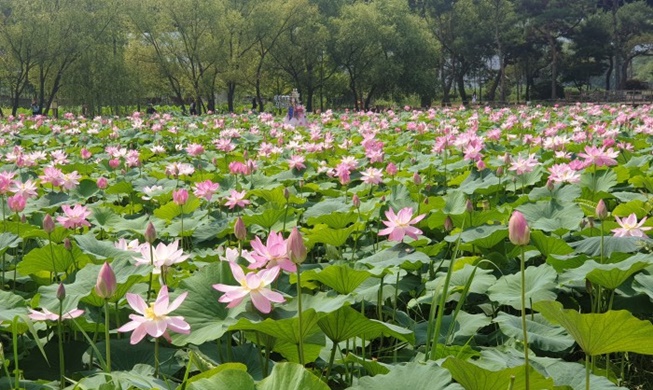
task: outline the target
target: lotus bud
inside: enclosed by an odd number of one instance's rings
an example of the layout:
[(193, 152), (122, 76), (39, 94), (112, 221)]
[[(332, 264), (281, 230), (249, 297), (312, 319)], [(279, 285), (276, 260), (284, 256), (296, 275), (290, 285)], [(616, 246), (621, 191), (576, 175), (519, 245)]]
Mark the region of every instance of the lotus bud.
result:
[(243, 217), (238, 217), (234, 225), (234, 234), (239, 241), (243, 241), (246, 239), (247, 235), (247, 229), (242, 218)]
[(307, 250), (304, 244), (303, 239), (297, 227), (293, 227), (293, 228), (287, 241), (287, 251), (291, 260), (292, 261), (297, 264), (300, 264), (304, 262), (307, 256)]
[(596, 207), (595, 212), (597, 218), (602, 221), (607, 217), (608, 213), (607, 208), (602, 198), (598, 203)]
[(419, 172), (415, 172), (413, 176), (413, 183), (418, 186), (421, 185), (422, 181), (421, 176), (417, 173)]
[(546, 184), (547, 189), (551, 192), (555, 189), (555, 186), (553, 182), (554, 181), (548, 180)]
[(120, 165), (120, 160), (115, 158), (110, 160), (109, 161), (109, 166), (113, 169), (117, 169)]
[(500, 167), (497, 168), (496, 172), (496, 176), (499, 177), (503, 176), (504, 172), (504, 168), (500, 166)]
[(189, 195), (187, 190), (182, 188), (183, 189), (178, 189), (173, 191), (172, 195), (174, 203), (180, 206), (183, 206), (188, 200)]
[(391, 162), (386, 167), (386, 173), (390, 175), (391, 176), (393, 176), (397, 174), (398, 170), (395, 164)]
[(21, 223), (25, 224), (27, 221), (25, 214), (21, 214), (21, 215), (20, 219)]
[(474, 206), (471, 200), (467, 199), (466, 204), (466, 210), (467, 212), (472, 213), (474, 210)]
[(110, 299), (115, 294), (117, 287), (117, 283), (115, 274), (108, 262), (105, 262), (101, 268), (99, 273), (95, 287), (95, 291), (97, 295), (101, 298), (106, 299)]
[(83, 148), (80, 153), (82, 158), (82, 159), (86, 160), (92, 157), (92, 153), (88, 150), (89, 149)]
[(288, 188), (286, 188), (288, 187), (284, 188), (283, 195), (286, 200), (287, 201), (290, 197), (290, 192)]
[(17, 213), (21, 212), (25, 209), (26, 203), (26, 198), (19, 194), (17, 194), (7, 198), (7, 202), (10, 210)]
[(144, 236), (146, 242), (152, 244), (156, 239), (156, 230), (152, 222), (149, 222), (147, 226), (145, 231)]
[(447, 232), (449, 232), (453, 230), (454, 226), (453, 221), (450, 216), (447, 216), (444, 221), (444, 230)]
[(71, 251), (72, 251), (72, 243), (70, 239), (71, 238), (66, 237), (63, 241), (64, 247), (66, 250)]
[(103, 189), (107, 188), (108, 184), (108, 180), (104, 177), (101, 177), (97, 179), (97, 183), (96, 184), (99, 189)]
[(483, 160), (479, 160), (476, 162), (476, 166), (478, 171), (482, 171), (486, 169), (487, 167), (484, 161)]
[(359, 208), (361, 204), (360, 199), (357, 194), (354, 194), (352, 198), (352, 202), (355, 207), (358, 208)]
[(510, 217), (508, 230), (509, 232), (509, 240), (515, 245), (519, 246), (523, 246), (527, 245), (530, 241), (530, 230), (526, 220), (522, 213), (518, 211), (514, 211), (511, 217)]
[(57, 289), (56, 293), (56, 297), (59, 301), (63, 301), (64, 300), (66, 296), (66, 292), (65, 287), (63, 283), (60, 283)]

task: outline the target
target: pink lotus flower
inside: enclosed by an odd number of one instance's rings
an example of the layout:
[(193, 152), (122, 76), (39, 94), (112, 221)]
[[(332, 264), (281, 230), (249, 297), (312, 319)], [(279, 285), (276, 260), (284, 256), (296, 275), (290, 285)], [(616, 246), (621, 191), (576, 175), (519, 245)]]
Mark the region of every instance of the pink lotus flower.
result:
[(148, 306), (142, 297), (136, 294), (127, 293), (126, 298), (131, 307), (140, 315), (130, 314), (129, 318), (132, 320), (116, 330), (120, 332), (126, 332), (133, 331), (129, 341), (133, 345), (138, 343), (148, 334), (152, 337), (157, 338), (163, 336), (166, 340), (170, 340), (168, 329), (181, 334), (190, 334), (190, 325), (186, 322), (182, 316), (169, 316), (168, 314), (178, 308), (187, 296), (187, 292), (182, 293), (170, 304), (167, 286), (163, 285), (157, 297), (156, 301)]
[(584, 158), (586, 165), (596, 165), (597, 167), (618, 165), (616, 159), (620, 153), (610, 148), (605, 151), (605, 147), (585, 146), (584, 150), (586, 153), (579, 153), (578, 156)]
[(532, 172), (535, 167), (540, 164), (536, 158), (535, 159), (535, 154), (531, 154), (526, 158), (520, 156), (515, 160), (512, 161), (511, 165), (507, 170), (514, 171), (516, 175), (521, 175), (525, 173)]
[(393, 176), (397, 174), (398, 170), (395, 164), (391, 162), (386, 166), (386, 173), (391, 176)]
[(16, 195), (20, 194), (25, 198), (36, 198), (38, 194), (37, 193), (37, 186), (33, 181), (28, 179), (24, 182), (18, 181), (13, 181), (9, 189), (9, 191)]
[(292, 155), (288, 161), (289, 167), (291, 169), (293, 169), (299, 171), (306, 168), (305, 163), (304, 165), (305, 160), (305, 156), (296, 155)]
[(62, 171), (57, 168), (50, 166), (44, 168), (43, 175), (39, 176), (42, 183), (49, 183), (54, 187), (58, 187), (62, 185), (64, 180)]
[(183, 250), (179, 249), (179, 240), (177, 240), (168, 245), (160, 242), (152, 251), (152, 255), (151, 257), (149, 245), (142, 245), (140, 248), (141, 257), (135, 259), (136, 261), (136, 265), (153, 265), (154, 267), (153, 274), (160, 274), (163, 267), (169, 267), (175, 264), (180, 263), (189, 258), (189, 255), (184, 255)]
[(286, 301), (280, 293), (272, 291), (268, 286), (275, 280), (280, 271), (279, 267), (249, 273), (245, 275), (242, 268), (236, 264), (231, 262), (229, 263), (233, 276), (240, 285), (238, 286), (231, 286), (223, 284), (216, 284), (212, 287), (217, 290), (225, 293), (219, 298), (219, 302), (228, 303), (227, 307), (232, 308), (240, 304), (248, 294), (255, 308), (264, 313), (269, 313), (272, 309), (271, 302), (280, 303)]
[(207, 201), (211, 201), (211, 199), (214, 194), (220, 187), (218, 183), (215, 183), (210, 180), (206, 180), (195, 184), (194, 189), (194, 195), (198, 198), (203, 198), (207, 200)]
[(643, 227), (643, 225), (646, 221), (647, 217), (642, 218), (638, 223), (636, 214), (632, 213), (627, 217), (622, 219), (618, 217), (615, 218), (620, 227), (612, 230), (615, 237), (648, 237), (644, 232), (650, 230), (652, 227)]
[(253, 251), (250, 256), (256, 261), (247, 268), (254, 269), (265, 267), (269, 269), (277, 266), (288, 272), (297, 272), (296, 264), (291, 261), (288, 255), (286, 239), (284, 240), (282, 233), (272, 232), (268, 235), (265, 246), (258, 236), (250, 242)]
[(227, 198), (225, 205), (232, 209), (237, 206), (240, 207), (244, 207), (252, 202), (248, 200), (244, 200), (247, 192), (245, 190), (241, 191), (231, 190), (230, 194)]
[(371, 167), (366, 169), (366, 170), (361, 172), (362, 180), (364, 183), (368, 184), (377, 185), (381, 183), (382, 181), (382, 172), (380, 169)]
[(17, 213), (21, 212), (25, 209), (26, 203), (26, 198), (19, 194), (17, 194), (7, 198), (7, 200), (8, 206), (11, 211)]
[(180, 206), (183, 206), (188, 201), (188, 197), (189, 195), (187, 190), (183, 188), (179, 189), (177, 189), (173, 191), (172, 196), (174, 203)]
[[(30, 309), (29, 308), (30, 314), (27, 316), (31, 319), (37, 321), (47, 321), (45, 320), (55, 321), (59, 320), (59, 315), (51, 312), (47, 309), (43, 308), (41, 312)], [(84, 313), (84, 310), (78, 309), (74, 309), (62, 314), (61, 319), (63, 320), (68, 319), (72, 319), (76, 318), (80, 316)]]
[(413, 218), (413, 209), (410, 207), (405, 207), (399, 211), (399, 213), (395, 214), (394, 210), (390, 209), (385, 212), (387, 221), (381, 221), (388, 227), (378, 232), (379, 235), (389, 235), (388, 239), (391, 241), (395, 241), (402, 242), (404, 237), (406, 235), (414, 239), (417, 239), (417, 235), (422, 233), (422, 231), (412, 225), (422, 220), (426, 216), (423, 214)]
[(71, 229), (75, 229), (84, 226), (90, 226), (90, 223), (86, 219), (91, 213), (86, 207), (79, 204), (75, 204), (72, 208), (68, 205), (62, 205), (62, 209), (65, 215), (63, 216), (59, 216), (55, 219), (66, 228)]
[(189, 155), (197, 157), (197, 156), (201, 155), (205, 151), (204, 147), (200, 144), (193, 143), (188, 145), (185, 150)]

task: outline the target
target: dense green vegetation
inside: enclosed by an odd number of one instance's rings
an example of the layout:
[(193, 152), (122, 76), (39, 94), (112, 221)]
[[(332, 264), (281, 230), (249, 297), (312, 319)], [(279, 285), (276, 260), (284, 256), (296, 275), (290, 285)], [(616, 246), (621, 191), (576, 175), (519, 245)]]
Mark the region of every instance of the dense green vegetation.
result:
[[(0, 89), (14, 113), (35, 97), (47, 111), (54, 101), (85, 107), (91, 115), (109, 106), (118, 115), (120, 108), (152, 101), (185, 106), (194, 99), (202, 111), (220, 109), (232, 111), (254, 96), (261, 111), (269, 97), (298, 88), (308, 109), (343, 106), (368, 108), (376, 102), (401, 102), (408, 98), (426, 107), (436, 99), (448, 103), (454, 95), (461, 101), (469, 101), (473, 90), (481, 100), (497, 101), (561, 98), (565, 88), (580, 90), (592, 87), (614, 90), (643, 86), (632, 79), (648, 80), (652, 73), (648, 61), (640, 61), (653, 51), (653, 9), (646, 1), (610, 0), (282, 0), (38, 0), (30, 1), (0, 0)], [(216, 100), (229, 102), (218, 108)]]

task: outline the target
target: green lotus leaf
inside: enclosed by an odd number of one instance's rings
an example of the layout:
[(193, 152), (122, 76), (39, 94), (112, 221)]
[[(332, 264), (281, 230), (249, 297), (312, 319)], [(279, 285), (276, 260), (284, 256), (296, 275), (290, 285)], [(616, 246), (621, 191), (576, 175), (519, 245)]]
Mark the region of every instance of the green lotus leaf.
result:
[(358, 221), (358, 214), (351, 211), (346, 213), (342, 212), (335, 212), (315, 217), (308, 218), (307, 224), (312, 226), (320, 224), (324, 224), (331, 228), (336, 229), (341, 229), (346, 227), (349, 225)]
[(460, 390), (464, 389), (458, 384), (452, 382), (450, 372), (440, 367), (434, 361), (424, 362), (415, 361), (410, 363), (399, 365), (394, 365), (387, 374), (381, 374), (370, 377), (361, 377), (356, 385), (348, 388), (348, 390), (367, 390), (390, 389), (418, 389), (441, 390)]
[(543, 256), (558, 255), (566, 255), (575, 251), (565, 240), (545, 234), (539, 231), (533, 231), (531, 234), (531, 242), (540, 252)]
[(358, 229), (359, 225), (355, 224), (346, 228), (340, 229), (334, 229), (324, 225), (315, 225), (312, 229), (308, 230), (306, 235), (307, 241), (307, 246), (312, 248), (317, 243), (322, 243), (331, 245), (338, 247), (344, 245), (351, 234)]
[(415, 250), (412, 246), (404, 243), (399, 243), (392, 247), (383, 250), (369, 257), (359, 260), (357, 263), (365, 265), (372, 268), (372, 273), (376, 274), (385, 269), (393, 267), (401, 266), (405, 263), (411, 264), (415, 264), (419, 263), (424, 264), (429, 264), (431, 261), (430, 257), (423, 253)]
[(17, 271), (24, 275), (38, 275), (40, 276), (54, 272), (61, 274), (65, 272), (70, 273), (75, 267), (80, 268), (90, 261), (89, 257), (78, 247), (74, 245), (70, 252), (60, 244), (51, 244), (40, 248), (36, 248), (28, 252), (17, 266)]
[(594, 172), (587, 172), (581, 175), (580, 186), (587, 189), (595, 194), (601, 192), (605, 192), (609, 193), (612, 188), (618, 183), (617, 175), (614, 171), (607, 169), (609, 170), (605, 170)]
[(319, 282), (332, 288), (340, 294), (348, 294), (354, 291), (362, 283), (368, 278), (372, 276), (372, 274), (363, 270), (357, 270), (345, 265), (331, 265), (326, 267), (322, 270), (314, 274), (310, 279), (319, 281)]
[(334, 342), (338, 343), (354, 337), (364, 337), (368, 340), (372, 340), (384, 334), (389, 335), (398, 339), (404, 341), (414, 344), (415, 339), (412, 331), (378, 321), (369, 319), (349, 306), (343, 306), (338, 310), (325, 315), (318, 320), (318, 325), (325, 335)]
[[(573, 346), (574, 342), (573, 338), (566, 333), (565, 329), (560, 326), (553, 326), (540, 315), (538, 314), (532, 317), (528, 316), (526, 323), (529, 346), (538, 349), (542, 351), (557, 352), (565, 351)], [(499, 325), (501, 330), (505, 335), (518, 340), (523, 341), (523, 333), (521, 321), (521, 317), (501, 312), (493, 321)]]
[(503, 241), (508, 237), (508, 230), (507, 226), (501, 225), (495, 225), (493, 226), (485, 225), (468, 229), (459, 234), (446, 236), (445, 240), (449, 242), (455, 242), (460, 238), (462, 242), (484, 248), (491, 248)]
[(329, 390), (329, 387), (317, 377), (300, 365), (292, 363), (278, 363), (272, 370), (271, 374), (256, 385), (256, 390), (286, 390), (291, 389), (314, 390)]
[[(645, 243), (644, 239), (637, 237), (624, 237), (604, 236), (603, 241), (603, 255), (607, 258), (616, 252), (627, 253), (631, 253), (639, 251)], [(601, 237), (591, 237), (569, 244), (579, 253), (584, 253), (590, 256), (596, 257), (601, 255)]]
[[(453, 378), (467, 390), (504, 390), (509, 388), (518, 389), (525, 389), (525, 366), (521, 366), (508, 368), (497, 371), (491, 371), (478, 366), (472, 363), (459, 359), (450, 357), (441, 365), (445, 368), (450, 371)], [(536, 371), (531, 368), (529, 375), (530, 388), (535, 389), (552, 389), (554, 384), (552, 378), (545, 378)], [(511, 387), (511, 380), (514, 376), (514, 382)]]
[(244, 365), (239, 363), (225, 363), (211, 370), (190, 378), (187, 383), (186, 389), (193, 390), (212, 390), (216, 389), (245, 390), (257, 390), (253, 378), (248, 374)]
[(548, 232), (553, 232), (560, 229), (568, 231), (575, 230), (578, 228), (584, 216), (582, 209), (576, 204), (568, 202), (559, 203), (558, 201), (553, 200), (549, 201), (541, 201), (534, 203), (523, 204), (517, 208), (529, 222), (532, 230), (540, 230)]
[(553, 301), (544, 301), (534, 304), (535, 309), (550, 321), (563, 326), (579, 345), (585, 353), (593, 356), (619, 352), (631, 352), (649, 355), (653, 355), (653, 325), (650, 321), (640, 320), (635, 317), (629, 312), (624, 310), (601, 313), (590, 313), (582, 314), (572, 309), (564, 309), (561, 303)]
[(644, 269), (653, 263), (653, 256), (642, 254), (636, 254), (623, 261), (617, 263), (601, 264), (593, 260), (588, 260), (581, 266), (567, 271), (561, 275), (560, 283), (567, 284), (574, 282), (579, 285), (585, 285), (585, 278), (592, 282), (610, 290), (614, 290), (623, 284), (632, 275)]
[[(527, 307), (530, 308), (531, 303), (555, 299), (557, 295), (555, 291), (557, 274), (553, 268), (545, 264), (538, 267), (528, 267), (525, 271), (525, 281), (526, 283), (525, 292)], [(498, 279), (496, 283), (488, 289), (488, 295), (491, 300), (504, 305), (508, 305), (517, 310), (521, 310), (521, 275), (518, 273), (504, 276)]]
[(226, 262), (216, 262), (203, 267), (200, 271), (185, 279), (180, 283), (178, 290), (187, 291), (188, 295), (180, 307), (173, 314), (183, 316), (191, 327), (191, 331), (188, 335), (172, 333), (173, 344), (184, 345), (189, 343), (197, 345), (220, 338), (236, 320), (224, 303), (217, 302), (221, 294), (211, 286), (217, 283), (232, 285), (238, 284), (234, 281), (230, 268)]

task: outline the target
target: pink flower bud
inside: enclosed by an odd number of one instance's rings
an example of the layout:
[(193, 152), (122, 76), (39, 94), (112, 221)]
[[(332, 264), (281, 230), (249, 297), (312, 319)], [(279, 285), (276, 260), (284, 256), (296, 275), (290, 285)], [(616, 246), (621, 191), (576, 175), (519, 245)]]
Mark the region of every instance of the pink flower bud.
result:
[(117, 283), (115, 274), (108, 262), (105, 262), (101, 268), (99, 273), (95, 287), (95, 291), (97, 295), (101, 298), (105, 299), (109, 299), (115, 294), (117, 287)]
[(239, 241), (243, 241), (246, 239), (247, 235), (247, 229), (242, 218), (243, 217), (238, 217), (234, 225), (234, 234)]
[(26, 198), (19, 194), (15, 194), (17, 195), (10, 196), (7, 200), (8, 205), (10, 210), (17, 213), (23, 211), (26, 205)]
[(447, 232), (449, 232), (453, 230), (454, 226), (453, 221), (450, 216), (448, 216), (445, 218), (444, 225), (444, 230)]
[(108, 181), (105, 177), (101, 177), (97, 179), (97, 183), (96, 184), (99, 189), (106, 189), (108, 185)]
[(482, 171), (486, 169), (487, 167), (484, 161), (483, 160), (479, 160), (476, 162), (476, 166), (478, 171)]
[(63, 283), (60, 283), (57, 289), (56, 293), (56, 297), (59, 301), (63, 301), (64, 300), (66, 296), (66, 292), (65, 287)]
[(188, 197), (189, 195), (187, 190), (182, 188), (183, 189), (178, 189), (173, 191), (172, 195), (174, 203), (175, 203), (180, 206), (183, 206), (188, 201)]
[(413, 176), (413, 183), (418, 186), (421, 185), (422, 181), (421, 177), (418, 172), (415, 172)]
[(63, 241), (64, 247), (66, 250), (71, 251), (72, 251), (73, 247), (70, 238), (66, 237)]
[(551, 192), (555, 189), (555, 186), (553, 182), (554, 181), (548, 180), (546, 184), (547, 189)]
[(357, 194), (354, 194), (352, 198), (352, 202), (355, 207), (358, 208), (359, 208), (361, 203), (360, 200), (360, 199)]
[(466, 211), (470, 213), (472, 213), (474, 210), (474, 205), (471, 200), (467, 199), (466, 204)]
[(43, 220), (43, 229), (47, 234), (51, 234), (54, 231), (55, 227), (55, 223), (51, 216), (47, 213)]
[(509, 240), (515, 245), (519, 246), (523, 246), (527, 245), (530, 241), (530, 230), (526, 220), (522, 213), (518, 211), (514, 211), (509, 221), (509, 225), (508, 229), (509, 233)]
[(596, 207), (595, 212), (596, 215), (599, 220), (603, 220), (607, 217), (608, 213), (607, 208), (602, 198), (598, 203)]
[(146, 242), (152, 244), (156, 239), (156, 230), (152, 222), (149, 222), (147, 226), (145, 231), (144, 236)]
[(504, 168), (502, 167), (498, 167), (496, 171), (496, 176), (499, 177), (503, 176), (504, 172)]
[(395, 164), (391, 162), (386, 167), (386, 173), (391, 176), (393, 176), (397, 174), (398, 170)]
[(92, 154), (88, 149), (84, 148), (81, 151), (81, 155), (82, 159), (86, 160), (90, 158), (92, 155)]
[(303, 239), (297, 227), (294, 227), (287, 241), (287, 251), (291, 260), (296, 264), (300, 264), (304, 262), (307, 256), (307, 250), (304, 244)]
[(120, 160), (115, 158), (110, 160), (109, 159), (109, 164), (110, 168), (115, 169), (117, 169), (120, 165)]
[(288, 188), (286, 186), (283, 191), (283, 195), (286, 200), (288, 200), (290, 196), (290, 192)]

